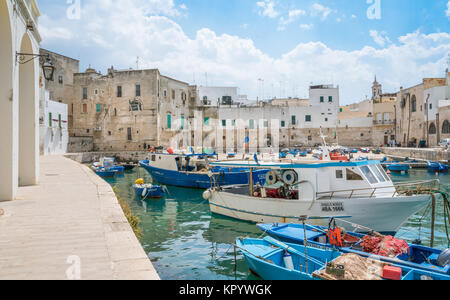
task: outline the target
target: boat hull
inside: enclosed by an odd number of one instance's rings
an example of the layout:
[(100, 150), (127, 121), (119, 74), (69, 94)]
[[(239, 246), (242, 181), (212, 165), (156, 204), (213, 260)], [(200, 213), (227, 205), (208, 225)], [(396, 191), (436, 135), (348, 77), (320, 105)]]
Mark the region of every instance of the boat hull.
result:
[[(208, 173), (197, 173), (166, 170), (150, 166), (147, 162), (141, 161), (140, 166), (147, 170), (155, 181), (161, 184), (182, 187), (202, 189), (209, 189), (213, 184), (213, 180), (210, 178)], [(243, 172), (236, 172), (214, 173), (215, 180), (219, 185), (224, 186), (245, 184), (249, 184), (249, 171)], [(253, 172), (253, 178), (254, 184), (265, 185), (265, 178), (268, 170), (257, 170)]]
[[(219, 191), (212, 191), (209, 200), (211, 213), (222, 215), (241, 220), (257, 223), (300, 223), (299, 216), (308, 216), (310, 224), (322, 226), (327, 226), (330, 218), (341, 219), (370, 228), (383, 233), (395, 233), (409, 217), (422, 209), (432, 200), (430, 195), (365, 198), (336, 198), (323, 200), (311, 201), (259, 198)], [(354, 228), (348, 228), (351, 232)]]
[(160, 186), (156, 186), (156, 185), (149, 187), (140, 187), (136, 185), (134, 186), (133, 186), (135, 193), (135, 194), (137, 197), (146, 198), (163, 198), (164, 194), (163, 188)]

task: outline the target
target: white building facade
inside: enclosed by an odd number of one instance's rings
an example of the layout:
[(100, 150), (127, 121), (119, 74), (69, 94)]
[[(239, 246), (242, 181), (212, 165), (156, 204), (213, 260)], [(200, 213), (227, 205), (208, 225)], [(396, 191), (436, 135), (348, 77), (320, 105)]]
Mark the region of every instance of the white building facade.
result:
[(69, 136), (68, 127), (68, 105), (60, 102), (52, 101), (49, 98), (49, 92), (45, 90), (40, 106), (40, 117), (39, 121), (40, 125), (40, 155), (64, 154), (67, 153)]
[(2, 44), (0, 50), (0, 136), (2, 140), (0, 151), (0, 201), (14, 200), (19, 186), (35, 185), (39, 183), (39, 101), (40, 67), (39, 60), (35, 59), (20, 65), (17, 53), (34, 54), (39, 54), (39, 44), (41, 40), (38, 30), (38, 18), (40, 13), (35, 0), (0, 0), (0, 40)]

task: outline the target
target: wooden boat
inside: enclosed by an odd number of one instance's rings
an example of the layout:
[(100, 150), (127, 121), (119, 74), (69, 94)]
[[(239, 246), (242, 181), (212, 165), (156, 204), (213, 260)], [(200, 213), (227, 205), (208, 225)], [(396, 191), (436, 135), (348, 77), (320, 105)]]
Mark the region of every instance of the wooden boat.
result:
[(446, 165), (438, 162), (433, 162), (427, 161), (428, 170), (432, 172), (448, 172), (449, 168), (450, 167)]
[(164, 191), (162, 187), (158, 185), (148, 184), (134, 184), (133, 187), (135, 192), (135, 196), (147, 199), (148, 198), (163, 198), (164, 196)]
[[(265, 280), (324, 280), (335, 277), (327, 274), (334, 274), (339, 273), (345, 275), (341, 278), (346, 280), (346, 269), (350, 269), (352, 266), (348, 264), (341, 265), (335, 262), (347, 255), (333, 249), (322, 249), (293, 244), (286, 244), (269, 237), (263, 239), (239, 239), (235, 242), (237, 247), (243, 254), (250, 271)], [(369, 260), (351, 254), (363, 261), (365, 260), (370, 264), (371, 268), (365, 268), (367, 271), (364, 278), (357, 279), (379, 280), (390, 278), (386, 272), (386, 267), (399, 269), (401, 272), (399, 280), (450, 280), (450, 276), (430, 271), (416, 269), (405, 266), (401, 266), (384, 262)]]
[[(193, 188), (207, 189), (217, 184), (222, 185), (232, 185), (249, 184), (250, 174), (250, 169), (243, 167), (210, 167), (209, 159), (213, 160), (218, 155), (214, 154), (209, 155), (205, 154), (151, 154), (150, 160), (143, 160), (139, 162), (140, 166), (146, 169), (155, 181), (162, 184), (182, 187)], [(255, 184), (258, 183), (262, 185), (265, 183), (265, 176), (269, 170), (259, 170), (252, 174), (252, 179)]]
[[(338, 247), (339, 251), (346, 253), (354, 253), (364, 257), (370, 257), (391, 263), (393, 263), (411, 268), (420, 269), (450, 275), (450, 250), (441, 250), (413, 244), (408, 244), (409, 249), (408, 253), (403, 253), (399, 254), (394, 257), (388, 257), (365, 252), (362, 245), (367, 235), (353, 232), (347, 232), (343, 237), (343, 247)], [(336, 248), (336, 246), (331, 244), (328, 236), (329, 228), (325, 227), (315, 226), (306, 224), (304, 229), (303, 224), (259, 224), (258, 227), (271, 236), (281, 241), (291, 243), (303, 245), (306, 232), (306, 238), (308, 245), (324, 248)]]
[[(203, 197), (209, 201), (211, 212), (217, 214), (241, 220), (259, 223), (299, 223), (298, 217), (304, 215), (308, 216), (314, 225), (327, 226), (330, 218), (343, 219), (372, 228), (383, 233), (395, 233), (409, 217), (428, 205), (431, 200), (431, 195), (418, 193), (408, 194), (401, 194), (398, 189), (404, 187), (413, 187), (436, 184), (440, 181), (434, 181), (394, 184), (382, 167), (379, 161), (341, 162), (332, 161), (328, 159), (323, 161), (290, 163), (266, 162), (256, 163), (247, 161), (239, 162), (235, 161), (210, 163), (214, 166), (220, 166), (226, 168), (235, 168), (268, 169), (272, 170), (267, 176), (266, 181), (267, 185), (263, 187), (251, 185), (222, 186), (218, 188), (211, 188), (204, 193)], [(324, 152), (324, 157), (329, 157), (328, 152)]]
[(116, 176), (118, 172), (117, 170), (105, 169), (107, 168), (99, 167), (93, 167), (94, 172), (99, 176), (102, 177), (111, 178)]
[(407, 164), (397, 163), (393, 163), (391, 164), (387, 164), (386, 166), (387, 170), (391, 171), (392, 172), (405, 172), (405, 173), (409, 172), (410, 168), (411, 167)]

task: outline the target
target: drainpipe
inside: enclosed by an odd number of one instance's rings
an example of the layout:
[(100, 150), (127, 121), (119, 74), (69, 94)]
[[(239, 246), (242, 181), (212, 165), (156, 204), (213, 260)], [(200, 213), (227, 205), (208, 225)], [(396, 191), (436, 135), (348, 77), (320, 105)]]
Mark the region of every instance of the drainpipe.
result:
[(430, 94), (428, 94), (426, 104), (426, 111), (427, 115), (426, 122), (426, 129), (427, 143), (427, 147), (430, 148), (429, 133), (429, 102)]

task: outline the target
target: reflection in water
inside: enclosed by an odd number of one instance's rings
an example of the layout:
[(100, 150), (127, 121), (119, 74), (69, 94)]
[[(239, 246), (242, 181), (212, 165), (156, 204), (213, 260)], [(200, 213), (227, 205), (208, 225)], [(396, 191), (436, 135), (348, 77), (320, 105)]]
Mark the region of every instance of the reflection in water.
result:
[[(202, 199), (203, 190), (195, 190), (173, 187), (169, 187), (165, 199), (151, 199), (142, 201), (139, 197), (135, 197), (132, 186), (136, 179), (144, 178), (145, 182), (151, 182), (151, 176), (142, 168), (137, 168), (130, 172), (127, 172), (122, 178), (106, 179), (112, 186), (117, 186), (122, 197), (128, 201), (134, 213), (140, 217), (143, 230), (141, 242), (162, 279), (193, 280), (255, 279), (249, 272), (242, 255), (237, 252), (237, 268), (235, 272), (234, 248), (229, 246), (239, 237), (261, 237), (262, 232), (258, 230), (254, 224), (243, 222), (220, 216), (211, 215), (208, 203)], [(419, 237), (419, 231), (421, 228), (421, 238), (424, 244), (429, 243), (430, 231), (430, 212), (422, 219), (425, 210), (411, 218), (399, 232), (398, 236), (411, 242)], [(411, 170), (408, 175), (392, 176), (396, 182), (416, 180), (431, 179), (437, 178), (434, 173), (428, 173), (424, 170)], [(439, 202), (436, 236), (436, 243), (441, 248), (447, 247), (447, 241), (445, 232), (442, 206)], [(450, 184), (450, 175), (439, 175), (444, 186)], [(422, 228), (419, 225), (422, 220)]]

